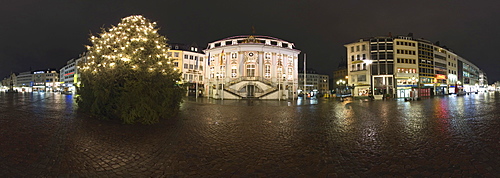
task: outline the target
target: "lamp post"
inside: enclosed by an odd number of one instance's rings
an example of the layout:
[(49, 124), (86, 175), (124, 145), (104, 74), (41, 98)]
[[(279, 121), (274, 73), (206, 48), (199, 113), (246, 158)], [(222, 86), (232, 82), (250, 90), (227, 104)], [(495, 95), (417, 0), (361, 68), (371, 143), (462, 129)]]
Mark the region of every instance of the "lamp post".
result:
[[(282, 75), (282, 80), (283, 80), (282, 84), (284, 85), (286, 81), (286, 75), (284, 72)], [(283, 87), (283, 91), (285, 91), (287, 88), (288, 87)], [(282, 97), (286, 94), (282, 92), (282, 95), (279, 97)]]
[(277, 78), (278, 82), (278, 96), (279, 102), (281, 99), (281, 93), (280, 95), (281, 91), (281, 82), (280, 75), (279, 73)]
[(371, 69), (371, 64), (374, 62), (371, 60), (364, 60), (364, 62), (365, 62), (368, 69), (367, 70), (367, 78), (369, 78), (370, 86), (370, 92), (372, 96), (374, 92), (373, 89), (374, 89), (373, 84)]
[(219, 91), (219, 87), (218, 83), (219, 79), (219, 73), (218, 72), (214, 75), (216, 75), (216, 84), (215, 95), (219, 97), (219, 93), (218, 95)]

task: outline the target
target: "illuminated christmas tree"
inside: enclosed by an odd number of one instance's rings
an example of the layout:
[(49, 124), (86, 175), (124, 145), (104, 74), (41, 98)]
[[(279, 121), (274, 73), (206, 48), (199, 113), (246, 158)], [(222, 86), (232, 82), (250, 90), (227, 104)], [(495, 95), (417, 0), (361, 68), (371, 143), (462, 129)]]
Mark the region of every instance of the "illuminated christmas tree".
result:
[(159, 35), (155, 23), (139, 15), (134, 15), (122, 19), (118, 26), (113, 26), (107, 30), (103, 29), (98, 38), (93, 35), (90, 39), (92, 45), (87, 47), (87, 61), (80, 66), (82, 85), (79, 89), (79, 97), (77, 101), (80, 109), (89, 111), (93, 114), (110, 119), (120, 118), (124, 123), (137, 123), (150, 124), (158, 122), (160, 118), (171, 117), (177, 113), (183, 94), (185, 90), (176, 84), (180, 80), (180, 73), (174, 69), (171, 60), (167, 54), (168, 49), (165, 37)]

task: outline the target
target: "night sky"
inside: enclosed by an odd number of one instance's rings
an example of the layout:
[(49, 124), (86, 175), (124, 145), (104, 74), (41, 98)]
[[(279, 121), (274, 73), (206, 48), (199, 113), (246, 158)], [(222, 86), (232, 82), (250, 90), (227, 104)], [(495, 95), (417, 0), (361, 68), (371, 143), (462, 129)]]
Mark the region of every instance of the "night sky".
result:
[(170, 42), (190, 44), (194, 42), (204, 49), (209, 42), (236, 35), (251, 34), (253, 25), (257, 34), (271, 36), (295, 43), (296, 48), (307, 54), (307, 66), (315, 69), (320, 73), (332, 75), (341, 59), (345, 58), (346, 51), (343, 45), (365, 37), (394, 35), (406, 35), (411, 32), (415, 38), (422, 38), (445, 45), (459, 55), (470, 61), (487, 73), (490, 83), (500, 80), (500, 63), (496, 53), (500, 50), (500, 9), (500, 1), (442, 0), (422, 0), (416, 1), (394, 0), (384, 0), (380, 1), (364, 0), (332, 1), (292, 0), (212, 1), (174, 0), (162, 1), (134, 0), (43, 0), (0, 0), (0, 78), (4, 78), (11, 72), (21, 72), (38, 69), (54, 68), (59, 69), (69, 60), (85, 51), (84, 45), (88, 45), (90, 34), (100, 33), (100, 28), (118, 24), (123, 17), (139, 14), (158, 23), (160, 34), (166, 36)]

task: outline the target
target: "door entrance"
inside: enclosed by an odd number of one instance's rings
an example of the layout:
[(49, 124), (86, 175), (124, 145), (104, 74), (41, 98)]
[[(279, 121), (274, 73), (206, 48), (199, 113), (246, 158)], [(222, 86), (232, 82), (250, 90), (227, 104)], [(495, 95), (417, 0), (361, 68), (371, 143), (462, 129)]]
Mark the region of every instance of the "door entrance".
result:
[(399, 98), (405, 98), (410, 97), (410, 90), (408, 89), (398, 89), (397, 96)]
[(255, 86), (253, 85), (247, 85), (247, 97), (254, 97), (255, 90)]

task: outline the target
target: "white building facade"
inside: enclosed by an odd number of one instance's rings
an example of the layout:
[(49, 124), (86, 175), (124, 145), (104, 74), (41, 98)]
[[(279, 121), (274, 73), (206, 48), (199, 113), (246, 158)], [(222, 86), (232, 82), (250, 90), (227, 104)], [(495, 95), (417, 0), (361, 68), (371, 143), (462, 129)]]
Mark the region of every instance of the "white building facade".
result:
[(373, 78), (371, 78), (371, 65), (374, 61), (370, 56), (370, 43), (369, 39), (360, 39), (359, 41), (349, 44), (345, 45), (347, 52), (347, 67), (348, 75), (345, 82), (343, 78), (339, 80), (333, 82), (338, 82), (338, 88), (347, 88), (349, 84), (350, 86), (354, 87), (354, 90), (355, 96), (368, 96), (371, 91), (371, 86)]
[(27, 72), (22, 72), (17, 75), (17, 82), (16, 86), (15, 86), (18, 91), (27, 92), (32, 92), (33, 80), (33, 73), (30, 71), (25, 71)]
[(187, 96), (195, 96), (196, 93), (200, 96), (204, 95), (204, 85), (205, 55), (201, 49), (195, 44), (188, 45), (184, 44), (176, 43), (170, 43), (169, 46), (168, 56), (171, 58), (174, 65), (174, 70), (180, 71), (182, 79), (181, 83), (187, 87)]
[(71, 93), (75, 93), (76, 92), (76, 88), (78, 84), (78, 79), (79, 75), (78, 70), (78, 64), (85, 60), (85, 55), (81, 55), (78, 59), (73, 59), (69, 60), (65, 66), (60, 69), (60, 77), (59, 75), (60, 88), (61, 92), (69, 94)]
[(205, 91), (208, 97), (219, 99), (241, 99), (245, 98), (268, 99), (289, 99), (297, 97), (298, 83), (298, 56), (300, 51), (294, 48), (294, 44), (277, 38), (265, 36), (244, 35), (231, 37), (209, 43), (208, 48), (204, 51), (207, 56), (205, 75), (206, 80)]

